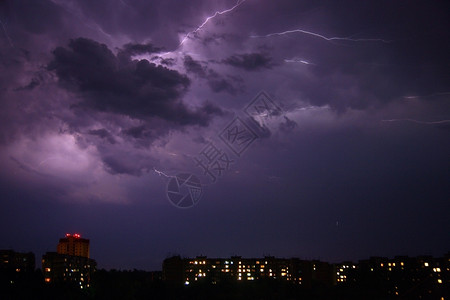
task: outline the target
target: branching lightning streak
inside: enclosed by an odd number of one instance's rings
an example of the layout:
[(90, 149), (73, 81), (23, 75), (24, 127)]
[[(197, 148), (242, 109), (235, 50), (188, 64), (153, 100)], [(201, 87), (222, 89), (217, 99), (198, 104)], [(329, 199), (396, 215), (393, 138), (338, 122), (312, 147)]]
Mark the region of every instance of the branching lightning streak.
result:
[(164, 173), (165, 172), (160, 171), (155, 168), (153, 168), (154, 172), (158, 174), (159, 176), (163, 176), (167, 178), (173, 178), (176, 176), (171, 176)]
[(180, 47), (189, 37), (189, 36), (196, 33), (200, 30), (212, 19), (219, 15), (225, 14), (230, 12), (232, 11), (242, 4), (246, 0), (238, 0), (236, 4), (232, 7), (228, 9), (221, 11), (216, 11), (214, 14), (214, 15), (207, 17), (203, 23), (194, 30), (186, 34), (186, 35), (182, 40), (179, 45)]
[(434, 124), (441, 124), (450, 123), (450, 120), (429, 121), (423, 121), (412, 119), (407, 118), (403, 119), (394, 119), (380, 120), (383, 122), (395, 122), (404, 121), (411, 122), (419, 124), (433, 125)]
[[(177, 178), (177, 176), (173, 176), (165, 174), (164, 172), (160, 171), (155, 168), (153, 168), (153, 171), (160, 176), (162, 176), (168, 178)], [(210, 186), (207, 184), (199, 184), (203, 187), (206, 186)]]
[(314, 32), (308, 31), (301, 29), (295, 29), (277, 33), (272, 33), (265, 35), (259, 36), (261, 35), (254, 35), (249, 37), (254, 38), (264, 38), (274, 36), (279, 36), (286, 35), (292, 33), (301, 33), (317, 37), (323, 39), (327, 41), (341, 40), (342, 41), (363, 42), (378, 42), (389, 43), (391, 42), (383, 39), (373, 38), (366, 38), (356, 39), (348, 37), (327, 37), (323, 35)]

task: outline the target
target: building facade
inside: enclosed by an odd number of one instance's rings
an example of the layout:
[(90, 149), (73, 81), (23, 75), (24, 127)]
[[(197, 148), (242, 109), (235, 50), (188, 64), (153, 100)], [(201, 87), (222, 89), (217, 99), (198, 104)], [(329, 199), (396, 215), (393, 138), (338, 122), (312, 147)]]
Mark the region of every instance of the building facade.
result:
[(42, 268), (45, 282), (55, 284), (69, 284), (79, 286), (81, 289), (90, 287), (90, 282), (93, 274), (96, 268), (96, 264), (95, 260), (86, 257), (61, 254), (54, 252), (47, 252), (42, 259)]
[(0, 250), (0, 286), (7, 285), (13, 285), (17, 283), (25, 281), (34, 273), (35, 269), (35, 256), (32, 252), (24, 253), (16, 252), (12, 250)]
[(198, 256), (195, 258), (182, 258), (178, 256), (165, 259), (163, 263), (163, 280), (170, 283), (187, 285), (195, 283), (206, 282), (214, 284), (221, 282), (233, 281), (240, 282), (267, 280), (274, 280), (290, 282), (294, 284), (310, 287), (314, 284), (318, 285), (331, 286), (335, 282), (333, 265), (324, 262), (316, 261), (307, 261), (294, 258), (290, 259), (278, 258), (267, 256), (263, 258), (243, 258), (239, 256), (235, 256), (226, 259), (222, 258), (208, 258), (204, 256)]
[(57, 252), (47, 252), (42, 258), (42, 269), (45, 282), (51, 284), (65, 284), (76, 285), (82, 289), (90, 287), (91, 278), (96, 268), (96, 261), (89, 257), (89, 239), (81, 238), (80, 234), (66, 234), (66, 237), (61, 238), (57, 246)]
[(61, 238), (57, 246), (57, 253), (62, 254), (68, 255), (85, 257), (89, 258), (89, 239), (81, 238), (80, 234), (74, 233), (76, 234), (66, 234), (67, 237)]

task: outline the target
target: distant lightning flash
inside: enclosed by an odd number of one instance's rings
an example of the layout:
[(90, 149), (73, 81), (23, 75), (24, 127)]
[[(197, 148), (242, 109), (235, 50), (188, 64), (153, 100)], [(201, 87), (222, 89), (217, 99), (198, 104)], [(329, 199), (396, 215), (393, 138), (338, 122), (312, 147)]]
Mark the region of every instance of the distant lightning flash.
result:
[(435, 93), (427, 95), (421, 95), (407, 96), (402, 97), (405, 99), (411, 99), (426, 98), (439, 96), (450, 95), (450, 92), (441, 92), (439, 93)]
[(3, 22), (0, 19), (0, 23), (7, 39), (8, 40), (11, 47), (14, 47), (14, 44), (13, 44), (11, 39), (5, 27)]
[(434, 124), (441, 124), (450, 123), (450, 120), (429, 121), (423, 121), (412, 119), (404, 118), (406, 119), (396, 119), (380, 120), (383, 122), (397, 122), (402, 121), (411, 122), (419, 124), (433, 125)]
[(179, 45), (180, 47), (189, 37), (189, 36), (196, 33), (200, 30), (212, 19), (219, 15), (225, 14), (230, 12), (237, 8), (239, 6), (244, 2), (247, 0), (238, 0), (236, 4), (232, 7), (223, 11), (216, 11), (214, 15), (207, 17), (203, 23), (194, 30), (188, 33), (182, 40)]
[(366, 38), (356, 39), (348, 37), (327, 37), (323, 35), (309, 31), (304, 30), (300, 29), (296, 29), (294, 30), (290, 30), (282, 32), (269, 34), (260, 36), (256, 35), (250, 36), (252, 38), (265, 38), (273, 36), (280, 36), (289, 34), (294, 33), (301, 33), (309, 35), (323, 39), (327, 41), (332, 41), (339, 40), (343, 41), (362, 42), (378, 42), (389, 43), (391, 42), (383, 39), (373, 38)]
[(294, 58), (292, 59), (285, 59), (284, 61), (288, 63), (300, 63), (308, 65), (316, 65), (313, 63), (311, 63), (305, 60), (303, 60)]

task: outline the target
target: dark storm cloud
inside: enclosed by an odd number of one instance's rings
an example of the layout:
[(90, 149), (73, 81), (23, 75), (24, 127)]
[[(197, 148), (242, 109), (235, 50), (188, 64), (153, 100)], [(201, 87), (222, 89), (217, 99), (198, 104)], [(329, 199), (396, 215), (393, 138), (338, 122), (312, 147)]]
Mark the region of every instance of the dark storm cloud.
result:
[(138, 126), (135, 126), (124, 129), (120, 133), (126, 137), (131, 138), (130, 141), (132, 142), (133, 146), (138, 148), (141, 147), (147, 148), (157, 139), (168, 132), (168, 129), (161, 128), (160, 126), (150, 125), (142, 125)]
[(142, 138), (149, 135), (144, 131), (146, 131), (146, 127), (142, 125), (141, 126), (137, 126), (126, 129), (122, 131), (125, 134), (137, 139)]
[[(233, 76), (228, 76), (227, 75), (228, 79), (226, 79), (222, 77), (215, 72), (210, 70), (209, 75), (208, 84), (212, 91), (216, 92), (217, 93), (224, 91), (232, 95), (236, 95), (236, 93), (242, 91), (242, 86), (239, 86), (239, 81), (232, 77)], [(232, 83), (233, 81), (236, 83), (237, 87)]]
[(143, 166), (139, 163), (128, 160), (124, 160), (122, 156), (116, 155), (112, 155), (108, 156), (101, 157), (107, 171), (111, 174), (127, 174), (131, 175), (140, 176), (142, 173)]
[(38, 80), (34, 78), (33, 78), (30, 83), (25, 86), (19, 87), (15, 89), (16, 91), (27, 90), (31, 90), (38, 86), (40, 84)]
[(203, 78), (206, 77), (207, 72), (207, 68), (201, 65), (201, 63), (193, 59), (191, 56), (187, 55), (184, 58), (184, 67), (186, 68), (187, 72), (193, 73), (198, 76)]
[(109, 143), (113, 144), (117, 143), (116, 142), (114, 138), (107, 130), (103, 128), (104, 129), (89, 130), (89, 132), (88, 133), (92, 135), (98, 136), (103, 139), (106, 139)]
[[(304, 30), (327, 37), (348, 37), (356, 39), (372, 38), (381, 40), (364, 41), (327, 40), (320, 37), (300, 32), (296, 32), (251, 39), (253, 47), (265, 46), (278, 67), (286, 59), (298, 58), (311, 64), (293, 63), (284, 63), (284, 71), (292, 71), (286, 80), (290, 90), (294, 90), (303, 99), (314, 105), (328, 105), (335, 110), (341, 112), (351, 109), (365, 110), (386, 105), (394, 102), (406, 95), (424, 95), (439, 91), (446, 91), (450, 85), (448, 74), (450, 62), (450, 57), (446, 53), (450, 52), (449, 35), (444, 32), (450, 26), (450, 22), (446, 14), (449, 9), (449, 4), (442, 1), (413, 1), (408, 3), (387, 1), (367, 2), (362, 1), (344, 5), (335, 1), (281, 1), (274, 2), (266, 1), (257, 3), (247, 3), (253, 12), (244, 22), (253, 24), (252, 31), (249, 36), (259, 36), (299, 29)], [(275, 22), (265, 21), (275, 16), (284, 16)], [(433, 21), (429, 21), (429, 16), (433, 16)]]
[[(98, 259), (99, 267), (159, 269), (167, 251), (194, 256), (202, 253), (209, 256), (249, 255), (304, 256), (326, 260), (356, 259), (376, 255), (421, 254), (431, 251), (448, 251), (449, 241), (442, 242), (450, 219), (445, 216), (448, 203), (448, 123), (432, 122), (450, 119), (448, 95), (426, 96), (449, 91), (449, 1), (422, 1), (246, 0), (234, 11), (218, 15), (180, 45), (180, 40), (215, 13), (232, 7), (237, 1), (119, 0), (0, 0), (0, 19), (5, 27), (0, 29), (0, 100), (0, 198), (3, 209), (0, 213), (2, 243), (29, 251), (51, 249), (66, 229), (83, 230), (92, 241), (93, 259)], [(266, 90), (287, 115), (274, 116), (264, 125), (249, 117), (241, 118), (259, 137), (213, 186), (204, 175), (205, 193), (199, 204), (190, 210), (176, 210), (166, 200), (166, 179), (152, 171), (154, 167), (170, 175), (182, 170), (200, 174), (204, 172), (191, 159), (232, 120), (227, 111), (240, 112), (262, 88)], [(380, 38), (389, 42), (331, 41), (301, 32), (255, 39), (250, 37), (300, 28), (328, 37)], [(28, 239), (22, 234), (31, 228), (39, 239)], [(119, 235), (126, 243), (111, 248)], [(136, 251), (122, 245), (140, 244)], [(379, 122), (383, 119), (399, 119), (392, 122)], [(407, 100), (406, 96), (425, 96)]]
[(245, 54), (233, 55), (223, 60), (222, 62), (237, 68), (241, 68), (247, 71), (258, 71), (264, 69), (269, 69), (273, 67), (271, 59), (267, 54), (259, 53), (247, 53)]
[(279, 128), (280, 126), (280, 130), (281, 130), (288, 133), (293, 131), (298, 125), (295, 121), (292, 120), (285, 116), (284, 115), (285, 122), (280, 123)]
[(160, 63), (167, 66), (173, 66), (175, 64), (175, 60), (170, 58), (165, 58), (161, 59)]
[(78, 38), (69, 42), (68, 48), (58, 47), (53, 51), (54, 59), (49, 63), (48, 68), (55, 71), (63, 87), (80, 94), (84, 99), (76, 106), (80, 108), (113, 113), (145, 120), (149, 118), (158, 117), (178, 125), (196, 125), (207, 126), (211, 116), (202, 107), (195, 111), (189, 110), (180, 99), (186, 93), (191, 81), (185, 76), (175, 71), (156, 65), (145, 60), (124, 62), (119, 60), (105, 45), (85, 38)]
[[(213, 92), (218, 93), (224, 91), (234, 96), (237, 92), (242, 90), (242, 86), (239, 85), (239, 81), (236, 77), (232, 76), (228, 76), (224, 77), (214, 70), (207, 67), (207, 63), (202, 63), (193, 59), (191, 56), (187, 55), (184, 58), (184, 66), (187, 72), (193, 74), (202, 79), (206, 79), (210, 88)], [(235, 85), (232, 83), (236, 83)]]
[(161, 51), (161, 48), (157, 47), (150, 43), (144, 44), (128, 43), (123, 46), (119, 53), (123, 53), (128, 55), (129, 56), (137, 55), (138, 54), (153, 53)]

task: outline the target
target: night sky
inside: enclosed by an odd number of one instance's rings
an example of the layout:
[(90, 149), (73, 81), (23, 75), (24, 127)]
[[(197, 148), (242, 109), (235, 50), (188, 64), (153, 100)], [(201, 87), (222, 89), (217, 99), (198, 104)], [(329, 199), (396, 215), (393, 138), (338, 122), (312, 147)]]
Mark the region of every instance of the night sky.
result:
[[(450, 250), (450, 158), (450, 5), (448, 1), (346, 1), (248, 0), (244, 1), (106, 0), (0, 0), (0, 249), (35, 252), (38, 263), (43, 253), (56, 250), (57, 241), (67, 233), (78, 233), (91, 240), (91, 257), (97, 260), (99, 268), (158, 270), (168, 255), (226, 257), (230, 255), (296, 257), (334, 262), (363, 259), (372, 256), (417, 255), (426, 254), (440, 256)], [(202, 195), (192, 208), (177, 208), (167, 197), (168, 183), (181, 173), (192, 174), (201, 181)], [(220, 136), (236, 118), (257, 136), (255, 140), (238, 139), (246, 148), (237, 156)], [(197, 162), (212, 145), (231, 161), (214, 182)], [(257, 95), (269, 95), (273, 108), (249, 117), (245, 112)]]

